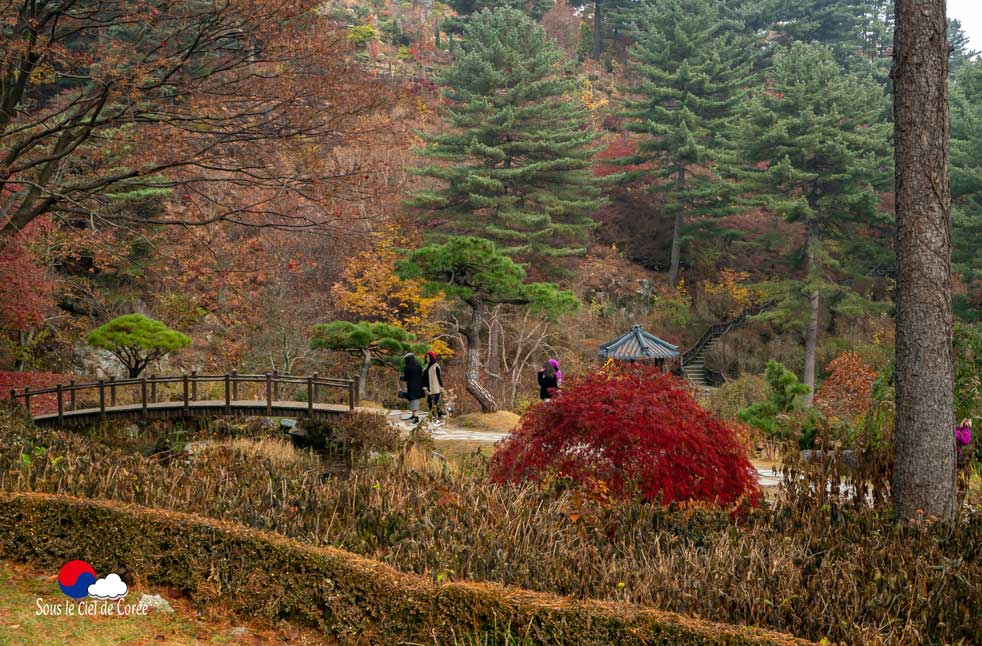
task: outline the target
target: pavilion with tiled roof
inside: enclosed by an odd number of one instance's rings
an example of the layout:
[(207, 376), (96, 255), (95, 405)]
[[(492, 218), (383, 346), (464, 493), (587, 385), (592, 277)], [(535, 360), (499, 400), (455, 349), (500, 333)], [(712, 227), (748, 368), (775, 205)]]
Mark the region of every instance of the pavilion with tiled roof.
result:
[(601, 345), (599, 349), (599, 356), (603, 359), (611, 359), (619, 361), (649, 361), (661, 366), (672, 363), (681, 356), (678, 347), (663, 340), (643, 330), (640, 325), (634, 325), (629, 332), (614, 340)]

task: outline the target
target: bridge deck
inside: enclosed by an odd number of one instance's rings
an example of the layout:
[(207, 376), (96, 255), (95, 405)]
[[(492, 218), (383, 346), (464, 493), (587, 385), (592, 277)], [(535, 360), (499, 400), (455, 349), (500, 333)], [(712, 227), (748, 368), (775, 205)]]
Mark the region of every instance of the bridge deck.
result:
[[(273, 401), (269, 408), (265, 400), (232, 400), (227, 409), (224, 400), (196, 400), (187, 402), (187, 408), (183, 401), (173, 401), (148, 403), (145, 411), (142, 404), (124, 405), (106, 408), (104, 414), (97, 408), (64, 411), (62, 422), (57, 413), (33, 416), (34, 422), (41, 426), (66, 425), (81, 425), (97, 423), (103, 419), (121, 419), (229, 416), (261, 416), (311, 418), (325, 420), (344, 414), (352, 412), (348, 405), (316, 403), (309, 408), (307, 402), (285, 401)], [(377, 409), (356, 407), (354, 411), (385, 413)]]

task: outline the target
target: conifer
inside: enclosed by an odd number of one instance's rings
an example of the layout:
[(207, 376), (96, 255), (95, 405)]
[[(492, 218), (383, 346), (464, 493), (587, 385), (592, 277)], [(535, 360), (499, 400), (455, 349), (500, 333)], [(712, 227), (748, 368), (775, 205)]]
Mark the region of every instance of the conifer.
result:
[(524, 261), (584, 253), (587, 234), (594, 225), (592, 214), (602, 202), (591, 171), (592, 143), (598, 135), (590, 125), (589, 112), (580, 97), (580, 84), (563, 61), (563, 54), (536, 23), (519, 10), (504, 8), (477, 14), (466, 27), (460, 55), (439, 78), (449, 105), (445, 115), (446, 132), (422, 135), (426, 144), (420, 154), (436, 163), (418, 168), (417, 173), (436, 180), (438, 187), (411, 193), (409, 204), (420, 209), (432, 235), (439, 237), (462, 234), (477, 235), (496, 242), (501, 252)]

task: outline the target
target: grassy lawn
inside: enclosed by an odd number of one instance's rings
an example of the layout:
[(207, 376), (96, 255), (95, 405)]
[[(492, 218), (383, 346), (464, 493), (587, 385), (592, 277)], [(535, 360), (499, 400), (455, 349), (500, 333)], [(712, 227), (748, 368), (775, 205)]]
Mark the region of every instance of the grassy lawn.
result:
[[(63, 605), (67, 598), (58, 588), (55, 571), (42, 571), (30, 566), (0, 561), (0, 646), (29, 646), (70, 644), (77, 646), (209, 645), (252, 645), (267, 644), (328, 645), (336, 642), (326, 640), (317, 633), (283, 624), (274, 627), (239, 621), (234, 617), (226, 617), (218, 613), (206, 618), (200, 617), (184, 600), (165, 594), (176, 613), (168, 614), (151, 610), (147, 616), (37, 616), (37, 599), (42, 598), (42, 604)], [(126, 598), (127, 603), (137, 604), (143, 591), (134, 589)]]
[(521, 418), (517, 414), (507, 411), (499, 411), (494, 413), (474, 413), (462, 415), (452, 419), (451, 424), (459, 427), (476, 430), (506, 433), (510, 431), (517, 425)]

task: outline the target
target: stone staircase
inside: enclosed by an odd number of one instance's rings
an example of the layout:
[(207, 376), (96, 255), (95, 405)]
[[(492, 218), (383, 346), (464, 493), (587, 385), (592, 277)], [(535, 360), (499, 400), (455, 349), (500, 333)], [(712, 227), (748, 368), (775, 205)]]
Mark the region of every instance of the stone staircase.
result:
[(694, 353), (690, 356), (688, 361), (683, 363), (682, 368), (683, 373), (687, 381), (699, 388), (713, 388), (710, 382), (710, 378), (707, 374), (704, 361), (704, 354), (706, 350), (710, 348), (718, 342), (719, 338), (718, 336), (706, 344), (699, 348), (698, 352)]
[(705, 353), (718, 343), (720, 339), (732, 330), (748, 326), (748, 318), (757, 315), (767, 309), (770, 305), (761, 305), (744, 310), (738, 317), (731, 320), (718, 323), (710, 327), (697, 342), (682, 355), (681, 365), (684, 376), (694, 386), (701, 389), (712, 389), (720, 387), (727, 380), (722, 373), (710, 369), (705, 366)]

